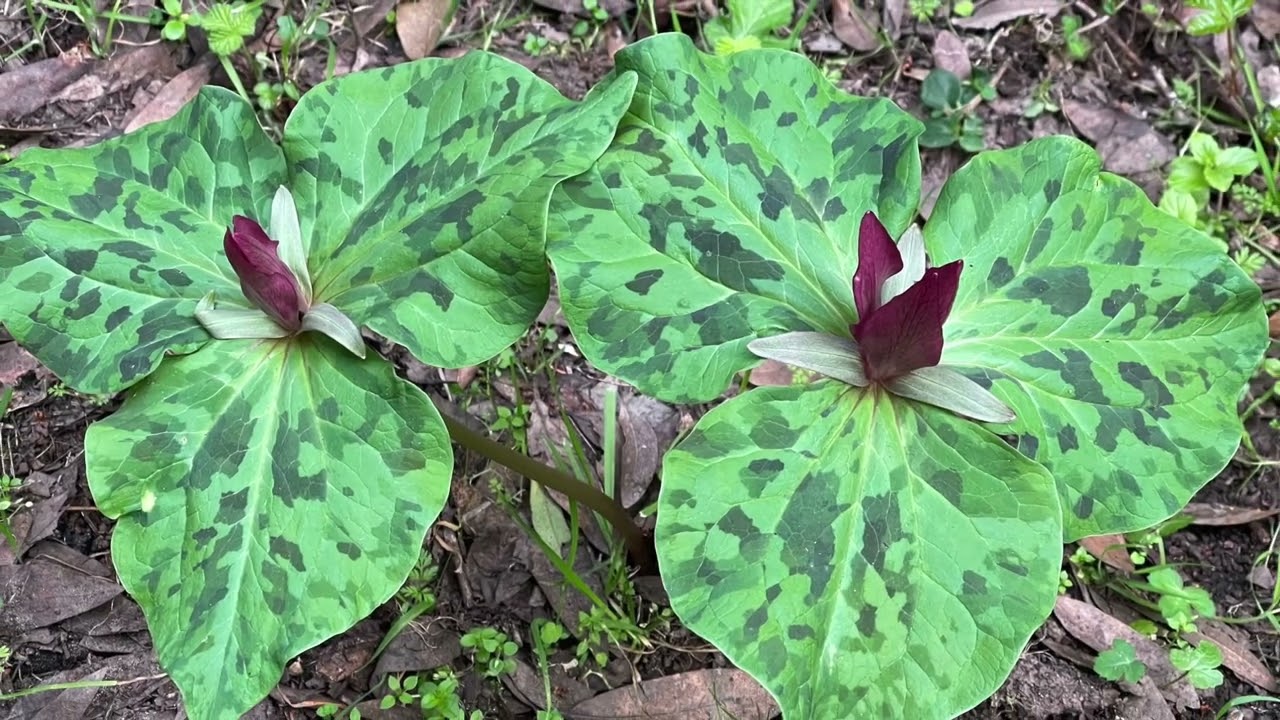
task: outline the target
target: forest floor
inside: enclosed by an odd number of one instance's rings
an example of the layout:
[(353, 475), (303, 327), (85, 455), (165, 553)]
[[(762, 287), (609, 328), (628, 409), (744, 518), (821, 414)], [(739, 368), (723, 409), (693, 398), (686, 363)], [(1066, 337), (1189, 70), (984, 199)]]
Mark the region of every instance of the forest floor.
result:
[[(815, 5), (798, 47), (849, 93), (888, 97), (923, 118), (922, 81), (934, 67), (949, 71), (976, 93), (955, 118), (967, 139), (923, 152), (925, 214), (942, 183), (978, 148), (1005, 148), (1048, 134), (1076, 135), (1099, 148), (1107, 169), (1130, 178), (1158, 202), (1171, 169), (1195, 129), (1214, 135), (1221, 146), (1253, 147), (1248, 124), (1280, 126), (1280, 0), (1260, 0), (1231, 29), (1264, 102), (1259, 108), (1241, 72), (1231, 74), (1226, 34), (1193, 36), (1185, 29), (1192, 13), (1178, 2), (990, 0), (964, 18), (945, 2), (923, 20), (911, 14), (929, 2), (835, 0)], [(113, 524), (96, 510), (83, 474), (86, 427), (118, 408), (122, 398), (85, 396), (67, 387), (0, 329), (0, 385), (15, 389), (8, 413), (0, 417), (0, 502), (22, 552), (0, 546), (0, 645), (0, 693), (73, 684), (0, 703), (0, 719), (182, 718), (180, 697), (155, 660), (141, 611), (114, 581), (109, 551)], [(1063, 555), (1066, 600), (1032, 640), (1005, 686), (965, 718), (1210, 718), (1238, 697), (1280, 694), (1280, 605), (1274, 547), (1280, 528), (1280, 415), (1271, 374), (1260, 371), (1240, 404), (1249, 444), (1194, 500), (1181, 527), (1166, 529), (1164, 562), (1210, 593), (1221, 619), (1202, 619), (1199, 630), (1224, 648), (1225, 680), (1197, 692), (1176, 672), (1135, 685), (1109, 683), (1092, 670), (1112, 623), (1135, 621), (1151, 612), (1123, 597), (1133, 572), (1130, 548), (1088, 561), (1070, 544)], [(489, 718), (531, 717), (542, 705), (543, 681), (528, 638), (531, 619), (550, 616), (573, 628), (583, 605), (493, 496), (490, 476), (517, 494), (523, 481), (460, 452), (451, 500), (424, 546), (422, 567), (400, 594), (354, 628), (293, 660), (278, 688), (249, 717), (315, 717), (322, 706), (358, 707), (365, 718), (418, 718), (423, 711), (401, 705), (382, 710), (383, 678), (455, 669), (460, 704)], [(335, 74), (481, 48), (520, 62), (575, 100), (610, 70), (612, 53), (649, 33), (647, 15), (623, 0), (551, 0), (464, 0), (447, 24), (440, 2), (344, 4), (343, 0), (271, 0), (247, 46), (231, 60), (268, 122), (282, 123), (298, 93)], [(107, 11), (156, 20), (155, 0), (62, 4), (5, 2), (0, 21), (0, 140), (9, 158), (30, 148), (88, 145), (171, 114), (204, 84), (231, 85), (198, 27), (176, 42), (162, 38), (162, 22), (114, 22)], [(480, 423), (546, 461), (567, 442), (566, 416), (596, 463), (602, 440), (602, 396), (612, 382), (582, 362), (553, 297), (538, 326), (511, 350), (482, 367), (449, 371), (423, 365), (398, 346), (381, 345), (406, 379), (467, 409)], [(612, 648), (606, 665), (589, 673), (569, 643), (552, 655), (549, 672), (557, 706), (566, 717), (706, 717), (679, 710), (682, 701), (714, 691), (739, 718), (768, 718), (772, 710), (759, 688), (728, 672), (729, 662), (667, 612), (657, 578), (635, 577), (637, 618), (646, 635), (636, 648)], [(1238, 192), (1218, 193), (1197, 219), (1254, 275), (1273, 311), (1280, 296), (1280, 215), (1261, 171), (1237, 179)], [(706, 408), (669, 406), (621, 389), (621, 432), (636, 498), (653, 498), (660, 455)], [(478, 671), (459, 639), (478, 628), (495, 628), (519, 643), (515, 670), (495, 682)], [(714, 0), (655, 0), (658, 28), (699, 34), (700, 23), (716, 12)], [(435, 606), (374, 655), (405, 609), (429, 595)], [(580, 571), (599, 587), (610, 565), (596, 534)], [(303, 39), (283, 58), (277, 19), (288, 15), (303, 29)], [(1260, 703), (1227, 711), (1232, 718), (1280, 717)], [(608, 689), (646, 683), (646, 707)], [(1166, 632), (1140, 650), (1165, 654), (1173, 642)], [(861, 31), (860, 18), (880, 27), (877, 35)], [(1159, 563), (1159, 550), (1148, 549), (1146, 567)], [(1263, 147), (1274, 164), (1277, 144)]]

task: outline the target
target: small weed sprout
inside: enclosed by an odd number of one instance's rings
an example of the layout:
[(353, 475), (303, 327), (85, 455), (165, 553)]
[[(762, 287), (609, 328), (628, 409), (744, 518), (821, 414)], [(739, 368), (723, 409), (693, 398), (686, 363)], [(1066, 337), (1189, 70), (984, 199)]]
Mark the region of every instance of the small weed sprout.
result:
[(463, 648), (471, 651), (476, 665), (481, 666), (484, 676), (494, 680), (515, 671), (514, 655), (519, 651), (518, 644), (509, 640), (506, 634), (490, 627), (480, 627), (472, 630), (463, 635), (460, 642)]

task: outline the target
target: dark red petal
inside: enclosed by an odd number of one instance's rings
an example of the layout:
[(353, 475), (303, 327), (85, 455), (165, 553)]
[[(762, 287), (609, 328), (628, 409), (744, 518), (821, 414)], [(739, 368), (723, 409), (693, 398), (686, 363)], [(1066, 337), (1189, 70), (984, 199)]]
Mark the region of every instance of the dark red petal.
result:
[(250, 302), (265, 312), (287, 330), (298, 330), (301, 326), (302, 311), (300, 289), (292, 272), (280, 259), (277, 252), (278, 243), (270, 238), (257, 222), (242, 216), (234, 216), (232, 228), (224, 235), (224, 250), (240, 282), (243, 293)]
[(855, 327), (855, 338), (861, 348), (867, 378), (873, 382), (885, 382), (919, 368), (938, 365), (943, 347), (943, 325), (951, 310), (958, 288), (963, 261), (957, 260), (944, 266), (927, 269), (921, 280), (893, 299)]
[(865, 321), (879, 306), (881, 287), (888, 278), (902, 270), (903, 262), (897, 246), (873, 212), (867, 212), (861, 222), (858, 245), (859, 263), (853, 279), (853, 294), (860, 322)]

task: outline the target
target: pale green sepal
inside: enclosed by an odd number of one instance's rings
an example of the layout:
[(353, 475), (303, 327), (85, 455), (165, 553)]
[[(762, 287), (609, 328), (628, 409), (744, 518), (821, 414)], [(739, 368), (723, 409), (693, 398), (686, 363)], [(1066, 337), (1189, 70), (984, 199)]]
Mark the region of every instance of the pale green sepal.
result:
[(1013, 422), (1017, 415), (1002, 402), (979, 384), (957, 372), (944, 367), (933, 366), (921, 368), (886, 383), (886, 387), (893, 393), (902, 397), (930, 404), (982, 422), (1001, 423)]
[(305, 305), (309, 306), (312, 299), (312, 287), (306, 260), (307, 254), (302, 238), (296, 207), (292, 195), (286, 187), (280, 186), (274, 196), (270, 221), (270, 237), (279, 242), (278, 253), (281, 260), (293, 273), (298, 282)]
[(302, 322), (302, 331), (317, 331), (333, 339), (358, 357), (364, 359), (366, 355), (366, 348), (359, 329), (348, 317), (335, 307), (327, 303), (321, 303), (312, 307), (304, 314)]
[(759, 357), (776, 360), (794, 366), (814, 371), (857, 387), (864, 387), (868, 385), (857, 344), (851, 339), (818, 332), (797, 331), (754, 340), (748, 343), (748, 349)]
[(239, 308), (221, 309), (217, 308), (215, 293), (211, 291), (198, 302), (195, 312), (195, 317), (212, 337), (219, 339), (259, 339), (287, 337), (290, 332), (276, 324), (270, 317), (260, 310)]
[(912, 224), (899, 239), (898, 247), (903, 263), (903, 269), (886, 280), (882, 285), (881, 300), (882, 305), (903, 292), (922, 278), (926, 267), (926, 261), (923, 235), (919, 226)]

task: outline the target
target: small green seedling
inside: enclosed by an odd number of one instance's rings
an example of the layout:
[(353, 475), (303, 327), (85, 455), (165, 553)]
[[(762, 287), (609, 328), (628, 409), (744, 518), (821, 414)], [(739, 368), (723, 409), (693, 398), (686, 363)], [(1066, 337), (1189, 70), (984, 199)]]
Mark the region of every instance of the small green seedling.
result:
[[(336, 718), (342, 711), (342, 707), (334, 703), (327, 703), (316, 710), (317, 716), (321, 718)], [(348, 720), (362, 720), (362, 714), (358, 708), (351, 706), (345, 717)]]
[(942, 5), (942, 0), (909, 0), (908, 7), (910, 14), (919, 22), (927, 22), (935, 15)]
[(1226, 193), (1238, 177), (1247, 176), (1258, 168), (1258, 157), (1254, 150), (1238, 146), (1221, 147), (1212, 135), (1195, 131), (1187, 142), (1188, 154), (1175, 159), (1170, 167), (1169, 189), (1184, 192), (1192, 196), (1201, 205), (1207, 204), (1211, 189)]
[(515, 661), (513, 657), (519, 650), (518, 644), (508, 640), (508, 635), (490, 627), (472, 629), (461, 638), (461, 647), (472, 651), (476, 664), (483, 667), (482, 671), (485, 676), (494, 679), (515, 672)]
[(1080, 32), (1083, 24), (1081, 18), (1072, 14), (1062, 15), (1061, 25), (1067, 57), (1074, 62), (1082, 62), (1087, 60), (1093, 49), (1092, 41)]
[(184, 9), (182, 0), (163, 0), (163, 13), (160, 19), (165, 19), (161, 34), (164, 39), (177, 42), (185, 40), (187, 36), (187, 28), (192, 27), (198, 27), (200, 23), (200, 14), (188, 12)]
[(387, 676), (387, 694), (380, 700), (379, 707), (383, 710), (388, 710), (398, 705), (407, 707), (413, 705), (420, 697), (416, 692), (420, 680), (417, 675), (411, 675), (403, 679), (395, 675)]
[(969, 152), (980, 152), (985, 146), (982, 120), (972, 113), (972, 105), (981, 94), (972, 84), (966, 85), (955, 74), (936, 67), (926, 78), (921, 89), (921, 100), (928, 111), (929, 117), (925, 119), (925, 129), (919, 140), (921, 147), (940, 148), (956, 145)]
[(554, 708), (554, 697), (550, 682), (549, 657), (551, 650), (556, 644), (570, 636), (563, 626), (553, 621), (542, 619), (536, 619), (531, 626), (534, 649), (534, 653), (537, 660), (539, 672), (543, 680), (543, 685), (546, 710), (537, 711), (536, 720), (563, 720), (563, 716)]
[(781, 38), (776, 33), (790, 24), (795, 6), (787, 0), (726, 0), (726, 14), (707, 21), (703, 26), (703, 35), (707, 45), (716, 55), (729, 55), (736, 52), (764, 47), (791, 49), (795, 47), (795, 34), (790, 38)]
[(1129, 683), (1137, 683), (1146, 675), (1146, 665), (1137, 659), (1134, 647), (1127, 640), (1117, 639), (1109, 649), (1104, 651), (1097, 656), (1093, 668), (1098, 675), (1110, 681), (1117, 681), (1122, 680)]
[(1224, 676), (1218, 668), (1222, 665), (1223, 659), (1221, 649), (1213, 642), (1203, 641), (1198, 646), (1175, 648), (1170, 651), (1170, 662), (1175, 668), (1184, 673), (1189, 683), (1197, 689), (1211, 689), (1220, 686), (1224, 681)]
[(451, 669), (443, 666), (434, 673), (433, 680), (422, 683), (420, 704), (424, 720), (484, 720), (483, 713), (478, 710), (467, 713), (463, 707), (459, 693), (459, 681)]
[(1160, 613), (1170, 628), (1179, 633), (1196, 632), (1194, 622), (1197, 618), (1213, 616), (1215, 612), (1213, 600), (1209, 593), (1202, 588), (1186, 586), (1181, 575), (1173, 567), (1163, 566), (1152, 570), (1147, 577), (1150, 590), (1160, 595), (1158, 606)]
[(1236, 23), (1247, 14), (1254, 4), (1254, 0), (1187, 0), (1186, 4), (1188, 8), (1202, 10), (1190, 19), (1186, 27), (1188, 34), (1195, 36), (1211, 35), (1225, 32), (1235, 27)]
[(536, 57), (542, 54), (548, 50), (550, 46), (550, 40), (542, 35), (532, 33), (528, 33), (525, 38), (523, 46), (524, 51), (531, 56)]

